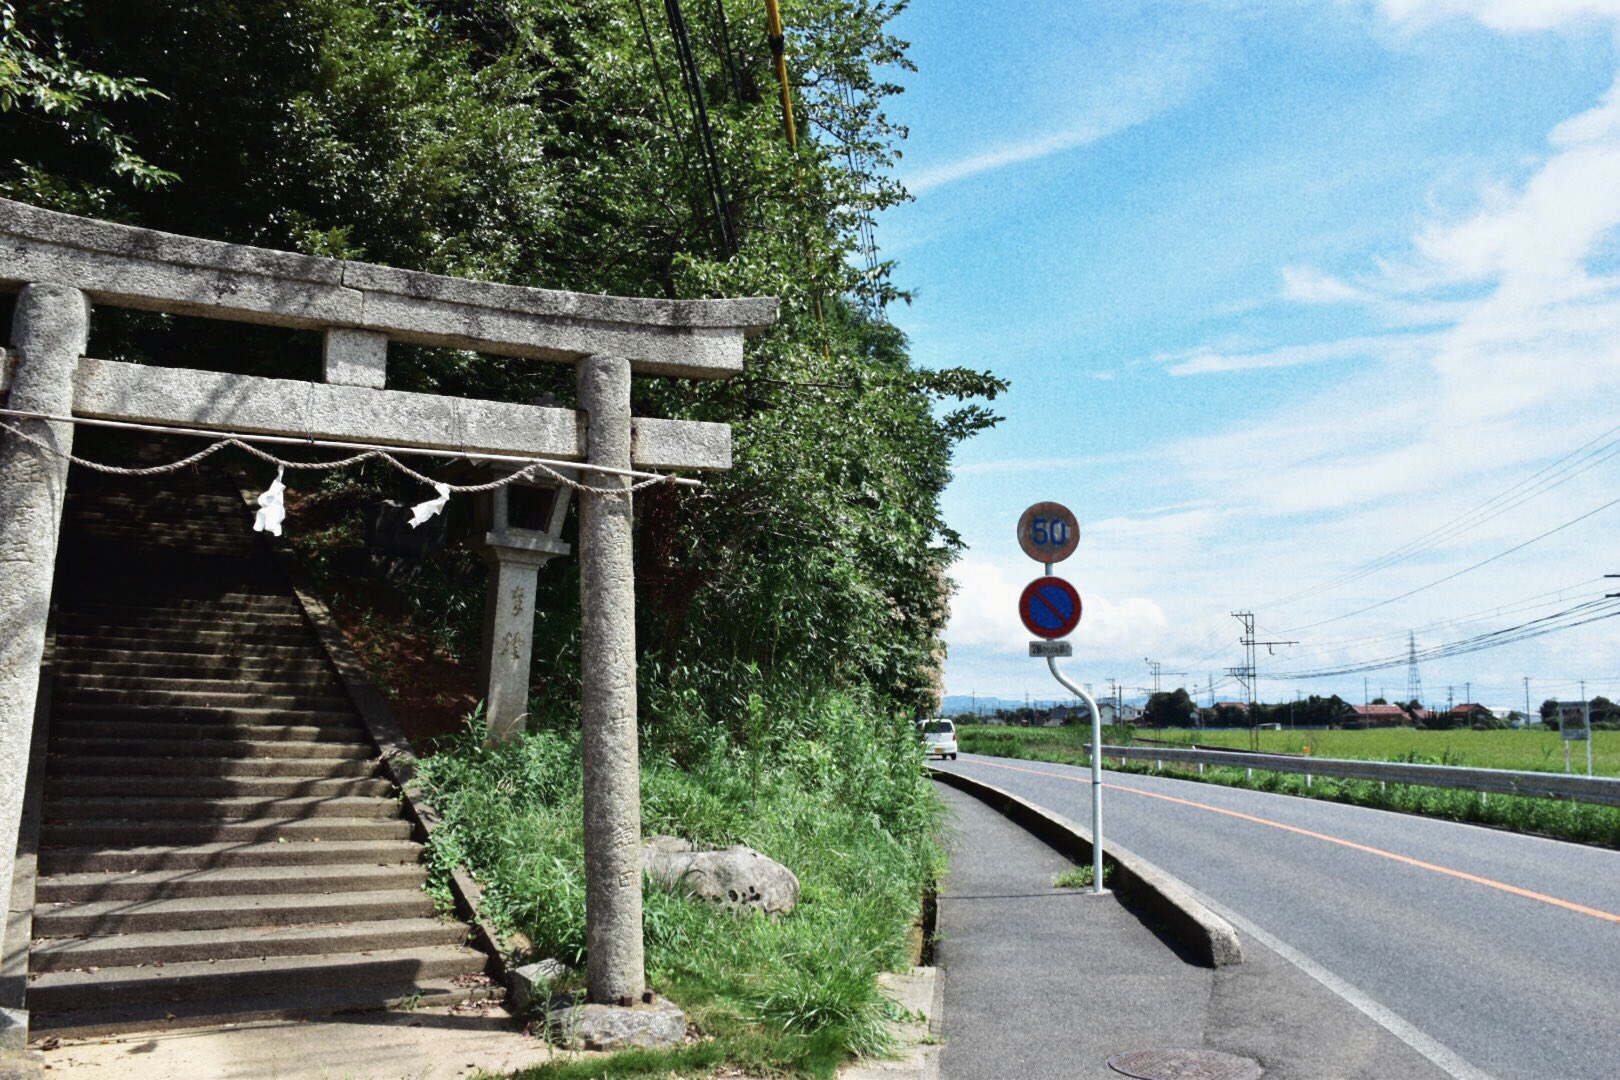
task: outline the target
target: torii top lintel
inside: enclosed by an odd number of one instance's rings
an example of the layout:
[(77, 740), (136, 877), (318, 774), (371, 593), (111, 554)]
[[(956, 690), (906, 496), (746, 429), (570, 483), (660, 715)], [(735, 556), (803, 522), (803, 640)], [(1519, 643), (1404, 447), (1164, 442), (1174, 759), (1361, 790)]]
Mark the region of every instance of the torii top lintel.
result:
[(80, 288), (99, 304), (309, 329), (353, 329), (378, 332), (395, 341), (471, 349), (496, 354), (569, 362), (597, 353), (626, 357), (635, 373), (719, 379), (742, 372), (744, 337), (764, 331), (776, 320), (775, 299), (681, 300), (618, 297), (514, 286), (206, 240), (69, 215), (0, 198), (0, 289), (13, 290), (29, 282), (46, 281)]

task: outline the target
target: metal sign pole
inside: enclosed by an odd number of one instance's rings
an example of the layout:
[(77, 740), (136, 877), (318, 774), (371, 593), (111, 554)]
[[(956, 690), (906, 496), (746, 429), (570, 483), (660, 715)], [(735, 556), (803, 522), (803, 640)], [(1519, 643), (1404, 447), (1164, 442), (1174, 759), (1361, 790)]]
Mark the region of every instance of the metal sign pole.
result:
[(1593, 754), (1591, 720), (1590, 699), (1585, 698), (1583, 682), (1583, 714), (1586, 746), (1587, 772), (1588, 777), (1593, 775)]
[(1090, 712), (1092, 723), (1091, 771), (1092, 789), (1092, 836), (1094, 877), (1092, 892), (1097, 895), (1105, 892), (1103, 869), (1102, 789), (1101, 764), (1102, 739), (1100, 714), (1091, 695), (1064, 675), (1058, 666), (1056, 656), (1047, 656), (1048, 666), (1054, 678), (1064, 687), (1084, 701)]

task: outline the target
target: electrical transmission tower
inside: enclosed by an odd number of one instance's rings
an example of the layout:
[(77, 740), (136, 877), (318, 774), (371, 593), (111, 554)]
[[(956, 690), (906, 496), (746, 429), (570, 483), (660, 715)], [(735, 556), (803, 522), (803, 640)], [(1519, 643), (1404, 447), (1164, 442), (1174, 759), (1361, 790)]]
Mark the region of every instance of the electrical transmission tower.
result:
[(1265, 646), (1270, 656), (1274, 646), (1298, 644), (1298, 641), (1257, 641), (1255, 637), (1255, 617), (1251, 611), (1231, 612), (1243, 624), (1244, 632), (1241, 641), (1245, 649), (1245, 662), (1243, 666), (1227, 668), (1227, 673), (1238, 679), (1246, 691), (1250, 732), (1250, 749), (1258, 751), (1259, 747), (1257, 703), (1258, 699), (1257, 686), (1256, 646)]
[(1414, 634), (1409, 631), (1407, 691), (1407, 701), (1421, 707), (1422, 689), (1421, 675), (1418, 665)]

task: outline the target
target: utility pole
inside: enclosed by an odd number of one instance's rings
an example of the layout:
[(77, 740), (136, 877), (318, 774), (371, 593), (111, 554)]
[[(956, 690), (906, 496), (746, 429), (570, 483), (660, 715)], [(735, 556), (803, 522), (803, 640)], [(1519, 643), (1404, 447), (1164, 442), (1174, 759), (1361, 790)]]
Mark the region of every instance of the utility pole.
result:
[(1366, 707), (1370, 704), (1368, 686), (1368, 678), (1364, 675), (1364, 707)]
[(1409, 703), (1417, 703), (1417, 707), (1421, 708), (1422, 688), (1421, 677), (1418, 666), (1415, 644), (1415, 635), (1409, 631), (1408, 665), (1408, 685), (1407, 690)]
[(1453, 710), (1454, 706), (1453, 686), (1448, 685), (1447, 690), (1447, 712), (1449, 713)]
[(1471, 681), (1465, 681), (1465, 700), (1464, 704), (1472, 704)]
[(1530, 677), (1527, 675), (1523, 677), (1525, 697), (1525, 725), (1531, 724), (1530, 698)]
[(1250, 750), (1259, 751), (1257, 704), (1258, 699), (1257, 684), (1256, 647), (1262, 645), (1266, 647), (1270, 656), (1274, 646), (1298, 644), (1298, 641), (1257, 641), (1255, 637), (1255, 616), (1250, 610), (1229, 613), (1243, 624), (1244, 631), (1241, 641), (1245, 648), (1245, 664), (1240, 668), (1228, 668), (1228, 673), (1236, 677), (1247, 691), (1248, 716), (1250, 731)]

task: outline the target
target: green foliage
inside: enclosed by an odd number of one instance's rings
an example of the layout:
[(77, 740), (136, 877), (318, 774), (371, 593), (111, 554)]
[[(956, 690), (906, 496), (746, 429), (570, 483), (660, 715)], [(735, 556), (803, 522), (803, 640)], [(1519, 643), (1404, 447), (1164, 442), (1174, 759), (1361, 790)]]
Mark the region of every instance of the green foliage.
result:
[[(910, 931), (919, 913), (920, 895), (939, 869), (937, 802), (921, 767), (920, 748), (906, 719), (877, 717), (866, 703), (831, 694), (808, 706), (814, 714), (795, 726), (816, 734), (759, 748), (718, 748), (686, 770), (649, 751), (643, 778), (643, 831), (678, 835), (708, 847), (744, 843), (794, 869), (802, 884), (800, 905), (782, 919), (735, 915), (649, 887), (645, 893), (648, 969), (651, 982), (686, 1007), (706, 1033), (759, 1049), (765, 1034), (775, 1066), (822, 1072), (849, 1053), (883, 1050), (888, 1006), (875, 988), (875, 973), (909, 963)], [(422, 763), (421, 781), (446, 820), (433, 839), (431, 857), (440, 878), (456, 863), (468, 866), (485, 886), (486, 913), (504, 929), (526, 934), (538, 953), (579, 965), (585, 956), (582, 809), (577, 737), (542, 731), (492, 750), (472, 731)]]
[(1175, 690), (1151, 694), (1142, 715), (1142, 722), (1145, 726), (1156, 727), (1181, 726), (1196, 718), (1198, 711), (1197, 707), (1184, 687)]
[[(873, 0), (805, 0), (790, 11), (789, 48), (802, 141), (796, 154), (784, 142), (761, 6), (735, 6), (723, 31), (714, 5), (687, 10), (737, 249), (730, 255), (717, 244), (710, 180), (677, 75), (672, 37), (658, 7), (635, 0), (291, 0), (273, 5), (226, 0), (133, 0), (89, 6), (6, 0), (51, 48), (42, 51), (7, 32), (7, 55), (49, 56), (56, 72), (112, 72), (85, 101), (102, 102), (109, 127), (178, 178), (171, 183), (119, 184), (104, 157), (80, 152), (74, 131), (0, 115), (0, 137), (19, 163), (0, 178), (7, 192), (42, 205), (109, 216), (183, 233), (550, 288), (667, 297), (770, 295), (782, 299), (780, 326), (750, 345), (746, 375), (717, 382), (637, 379), (638, 413), (732, 423), (736, 466), (695, 493), (656, 488), (637, 500), (642, 673), (660, 701), (701, 702), (702, 722), (741, 738), (748, 692), (787, 707), (799, 685), (869, 691), (909, 711), (932, 707), (950, 564), (960, 543), (938, 512), (954, 444), (997, 422), (983, 404), (1006, 387), (989, 373), (914, 367), (903, 334), (873, 312), (903, 297), (885, 263), (872, 274), (854, 264), (862, 215), (907, 197), (887, 172), (902, 133), (882, 111), (894, 88), (881, 73), (906, 67), (905, 46), (885, 29), (899, 5)], [(199, 365), (306, 378), (314, 355), (219, 324), (115, 313), (98, 319), (98, 355), (156, 361), (202, 353)], [(562, 365), (500, 360), (462, 352), (395, 347), (390, 386), (527, 403), (546, 393), (571, 401), (571, 373)], [(539, 623), (537, 697), (571, 699), (579, 643), (569, 617)], [(439, 579), (461, 593), (452, 610), (480, 603), (482, 570), (462, 553)], [(568, 610), (578, 594), (571, 566), (542, 574), (542, 611)]]
[(164, 96), (142, 78), (113, 76), (94, 69), (74, 58), (64, 35), (65, 24), (85, 17), (83, 5), (75, 0), (52, 0), (48, 3), (0, 0), (0, 113), (9, 122), (0, 130), (19, 129), (35, 134), (36, 139), (7, 140), (10, 149), (28, 156), (13, 158), (0, 168), (0, 192), (10, 197), (96, 212), (104, 211), (112, 190), (93, 179), (58, 176), (48, 169), (42, 155), (29, 154), (35, 145), (48, 144), (59, 154), (72, 156), (89, 166), (89, 172), (139, 188), (157, 188), (177, 179), (174, 173), (154, 165), (135, 152), (133, 142), (109, 116), (103, 107)]

